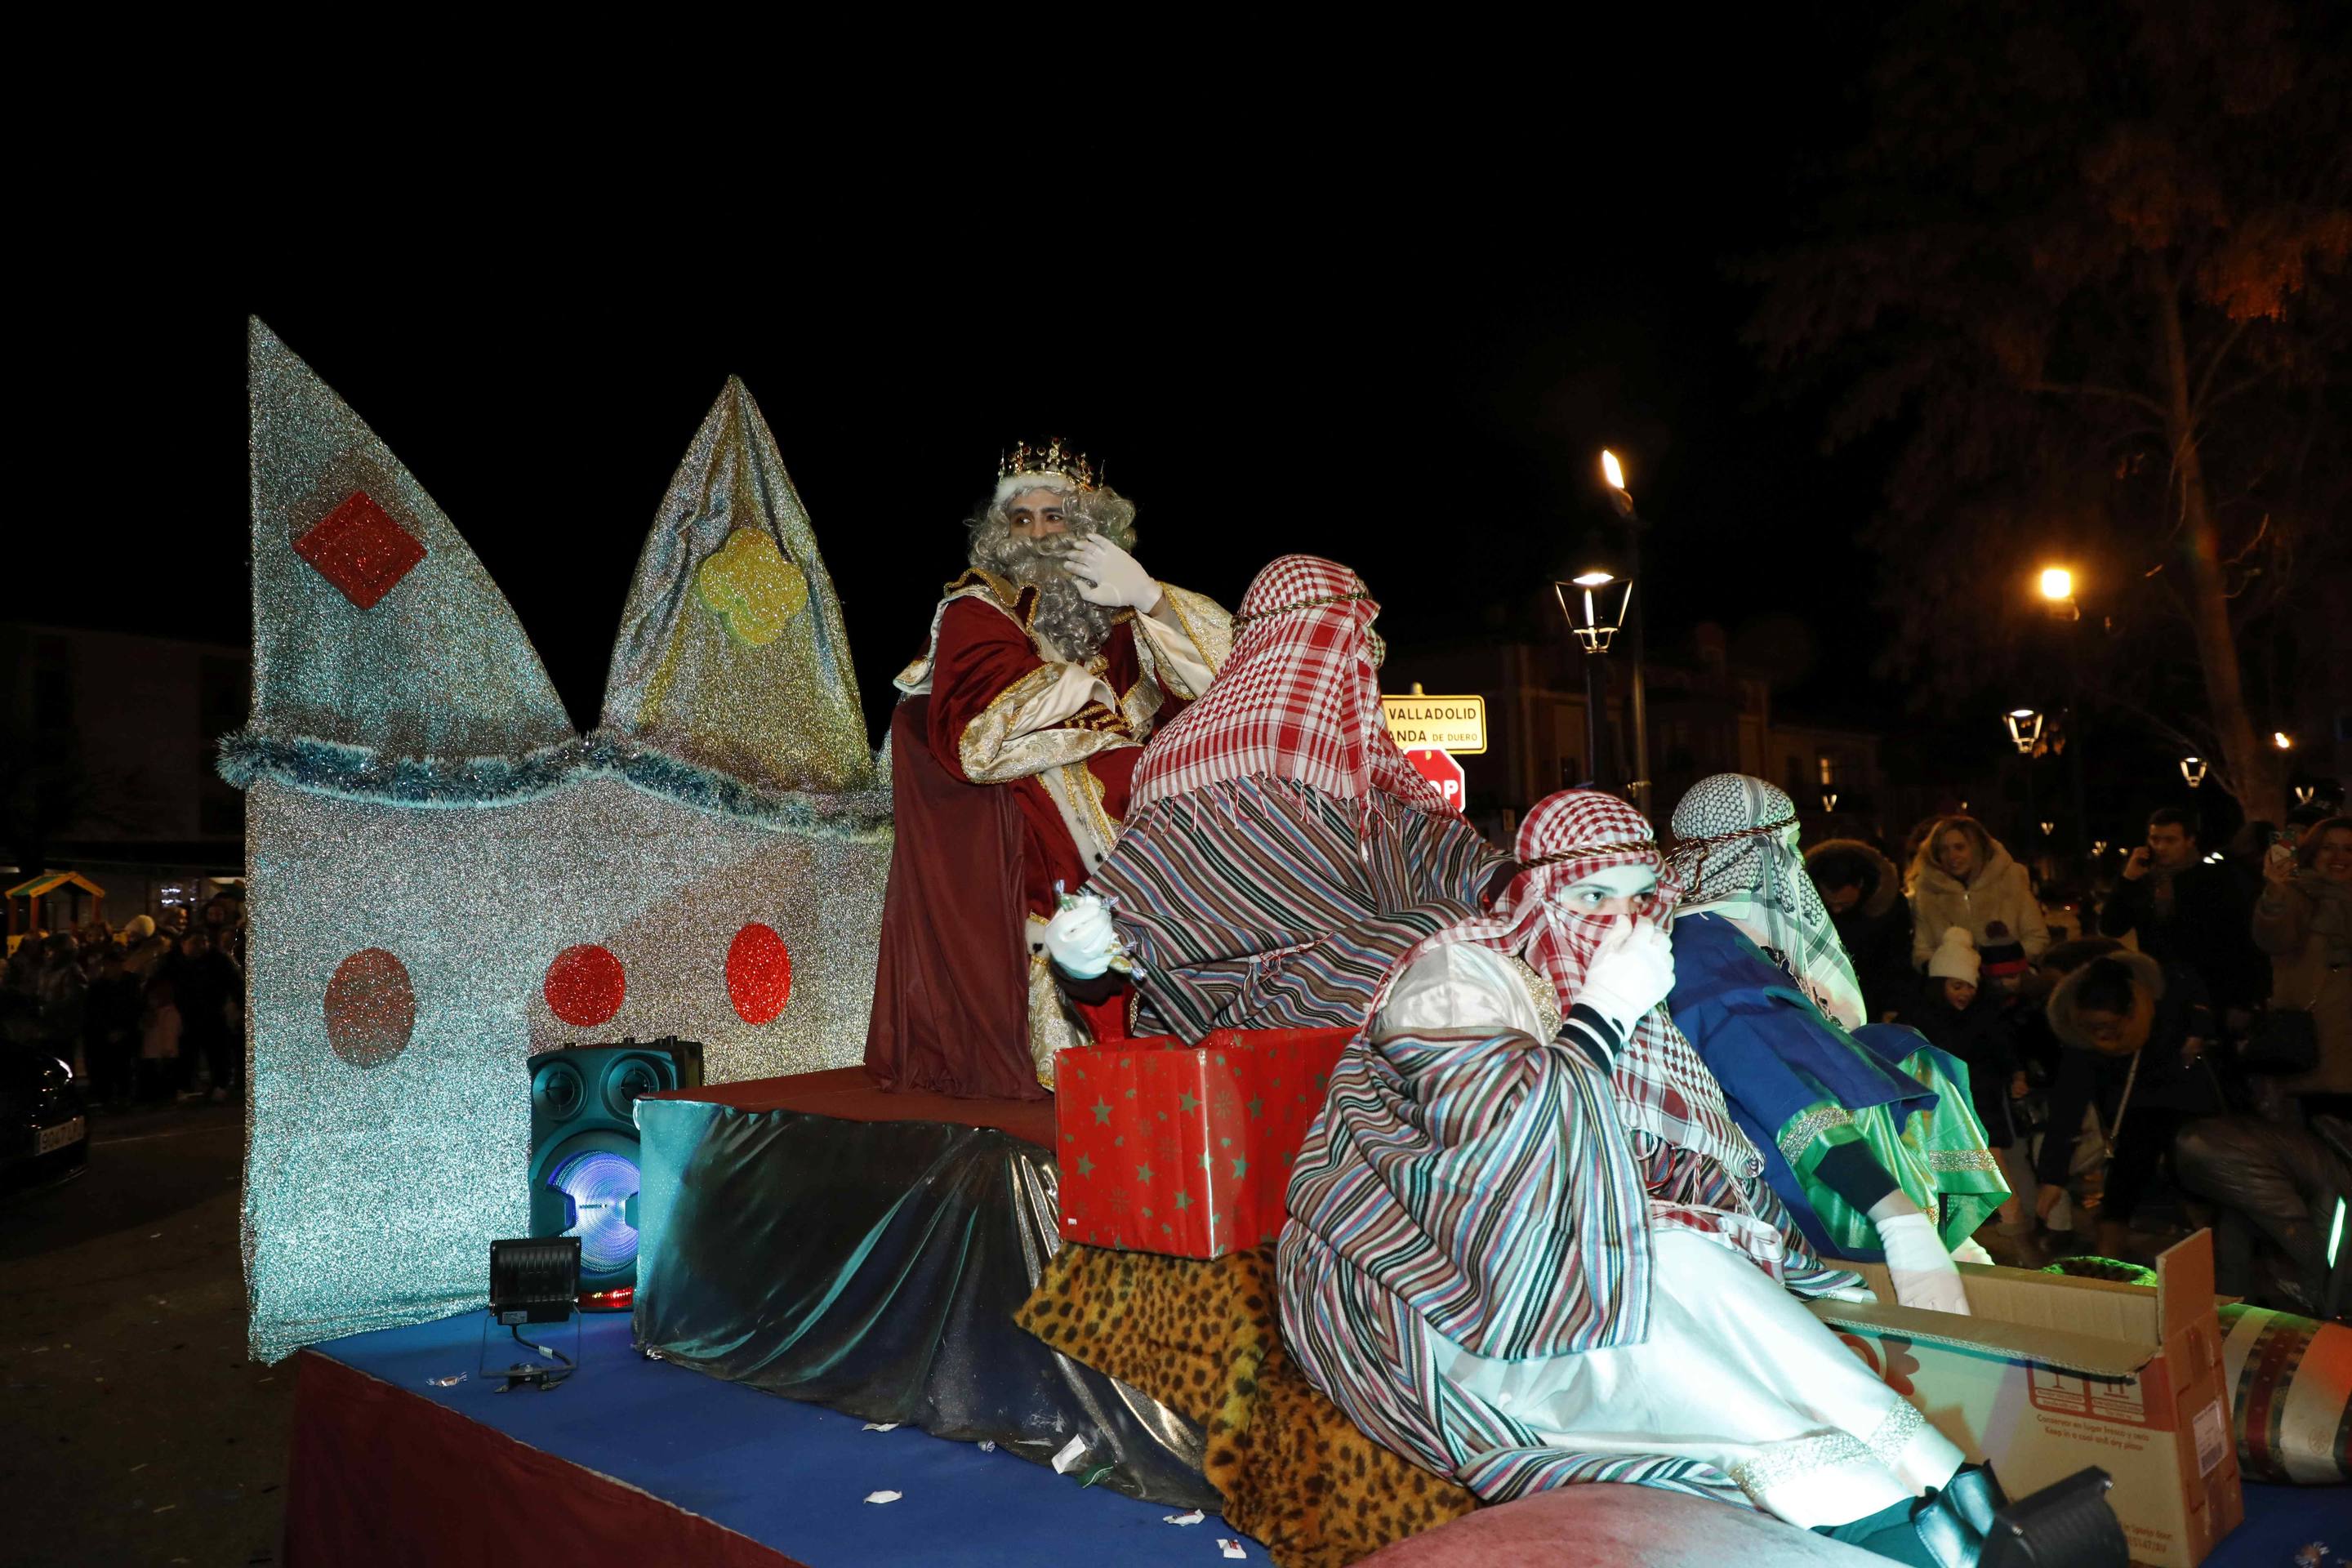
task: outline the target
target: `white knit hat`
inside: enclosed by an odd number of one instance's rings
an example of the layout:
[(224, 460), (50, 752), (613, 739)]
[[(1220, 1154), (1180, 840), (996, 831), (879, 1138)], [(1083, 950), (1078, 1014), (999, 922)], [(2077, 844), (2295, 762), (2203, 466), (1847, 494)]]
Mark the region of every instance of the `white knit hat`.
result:
[(1966, 928), (1949, 927), (1929, 960), (1927, 973), (1931, 978), (1961, 980), (1972, 985), (1979, 984), (1980, 958), (1969, 931)]

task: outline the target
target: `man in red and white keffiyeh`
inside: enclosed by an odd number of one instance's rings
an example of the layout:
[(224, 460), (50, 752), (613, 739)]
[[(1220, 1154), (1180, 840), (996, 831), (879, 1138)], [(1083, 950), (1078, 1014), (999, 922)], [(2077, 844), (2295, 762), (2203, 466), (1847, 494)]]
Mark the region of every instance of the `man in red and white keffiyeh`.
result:
[(1249, 777), (1297, 780), (1335, 798), (1360, 799), (1374, 789), (1420, 811), (1448, 810), (1437, 789), (1411, 765), (1387, 731), (1375, 673), (1386, 649), (1373, 626), (1381, 607), (1352, 569), (1306, 554), (1276, 558), (1254, 579), (1232, 621), (1234, 642), (1226, 664), (1208, 693), (1164, 729), (1137, 765), (1130, 794), (1130, 814), (1155, 801), (1189, 793), (1211, 784)]
[[(1128, 1024), (1133, 1034), (1173, 1033), (1195, 1042), (1213, 1028), (1354, 1027), (1363, 1022), (1373, 989), (1396, 958), (1429, 932), (1475, 911), (1509, 867), (1405, 760), (1385, 730), (1375, 672), (1383, 650), (1371, 626), (1380, 608), (1357, 574), (1338, 563), (1296, 554), (1276, 559), (1255, 578), (1233, 620), (1233, 650), (1207, 692), (1159, 732), (1135, 768), (1129, 818), (1117, 847), (1087, 883), (1090, 897), (1048, 923), (1045, 941), (1066, 991), (1099, 1012), (1104, 997), (1132, 987)], [(1110, 967), (1123, 954), (1125, 977)]]

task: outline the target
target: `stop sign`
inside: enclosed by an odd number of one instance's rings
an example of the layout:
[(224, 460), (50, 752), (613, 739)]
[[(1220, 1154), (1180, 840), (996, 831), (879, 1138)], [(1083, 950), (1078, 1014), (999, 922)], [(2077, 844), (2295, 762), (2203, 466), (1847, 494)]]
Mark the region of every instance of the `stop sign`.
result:
[(1463, 809), (1465, 800), (1465, 774), (1460, 763), (1447, 752), (1438, 749), (1418, 749), (1406, 752), (1405, 755), (1418, 772), (1437, 787), (1448, 806), (1459, 812)]

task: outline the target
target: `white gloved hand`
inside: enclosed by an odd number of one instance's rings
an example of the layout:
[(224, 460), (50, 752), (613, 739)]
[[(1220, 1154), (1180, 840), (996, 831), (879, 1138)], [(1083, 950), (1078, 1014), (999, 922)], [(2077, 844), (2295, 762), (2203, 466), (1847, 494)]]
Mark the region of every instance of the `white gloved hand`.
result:
[(1059, 910), (1045, 928), (1044, 945), (1054, 963), (1075, 979), (1093, 979), (1104, 974), (1118, 944), (1116, 930), (1105, 906), (1096, 895), (1082, 892), (1066, 908)]
[(1603, 936), (1572, 1003), (1591, 1005), (1617, 1028), (1621, 1039), (1630, 1035), (1634, 1025), (1671, 993), (1675, 977), (1671, 942), (1664, 929), (1651, 921), (1619, 921)]
[(1064, 563), (1082, 598), (1099, 605), (1129, 607), (1147, 615), (1158, 605), (1162, 590), (1129, 552), (1099, 534), (1088, 534), (1070, 547)]
[(1878, 1218), (1876, 1226), (1898, 1302), (1903, 1306), (1964, 1315), (1971, 1311), (1956, 1266), (1928, 1218), (1911, 1205), (1910, 1211)]
[(1956, 1264), (1997, 1266), (1995, 1258), (1972, 1237), (1969, 1237), (1951, 1249), (1951, 1256)]

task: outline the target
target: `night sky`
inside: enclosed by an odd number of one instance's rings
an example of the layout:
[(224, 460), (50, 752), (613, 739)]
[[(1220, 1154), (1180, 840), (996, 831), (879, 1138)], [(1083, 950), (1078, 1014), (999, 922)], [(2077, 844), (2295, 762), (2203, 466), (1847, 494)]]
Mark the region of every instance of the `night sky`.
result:
[[(166, 266), (135, 223), (92, 232), (26, 330), (58, 379), (36, 424), (66, 483), (58, 517), (28, 540), (34, 591), (11, 594), (11, 616), (238, 642), (246, 637), (243, 317), (258, 314), (367, 420), (441, 504), (513, 603), (579, 725), (594, 723), (608, 651), (638, 549), (673, 468), (728, 373), (745, 377), (808, 507), (843, 604), (869, 717), (887, 708), (888, 677), (918, 649), (939, 588), (962, 563), (961, 520), (989, 490), (1001, 447), (1058, 434), (1089, 453), (1139, 505), (1139, 558), (1156, 574), (1233, 602), (1259, 564), (1289, 550), (1328, 554), (1358, 567), (1382, 600), (1391, 645), (1488, 631), (1496, 606), (1596, 556), (1614, 524), (1595, 473), (1598, 448), (1614, 445), (1655, 531), (1642, 589), (1656, 651), (1672, 655), (1696, 620), (1719, 620), (1793, 674), (1782, 700), (1825, 719), (1882, 714), (1887, 692), (1859, 677), (1883, 641), (1868, 560), (1850, 542), (1876, 498), (1876, 454), (1822, 457), (1820, 406), (1773, 402), (1738, 334), (1752, 298), (1725, 264), (1789, 242), (1835, 153), (1860, 130), (1858, 72), (1869, 41), (1797, 14), (1718, 42), (1710, 66), (1566, 76), (1559, 108), (1517, 100), (1507, 121), (1460, 79), (1433, 84), (1444, 135), (1422, 135), (1426, 111), (1401, 103), (1377, 129), (1338, 122), (1263, 144), (1237, 125), (1129, 167), (1094, 159), (1072, 199), (1041, 197), (1034, 161), (971, 161), (881, 181), (800, 157), (679, 175), (684, 191), (570, 174), (501, 191), (495, 177), (342, 205), (313, 177), (299, 209), (255, 202), (254, 171), (215, 161), (168, 194), (185, 235)], [(137, 499), (103, 500), (90, 476), (139, 478)]]

